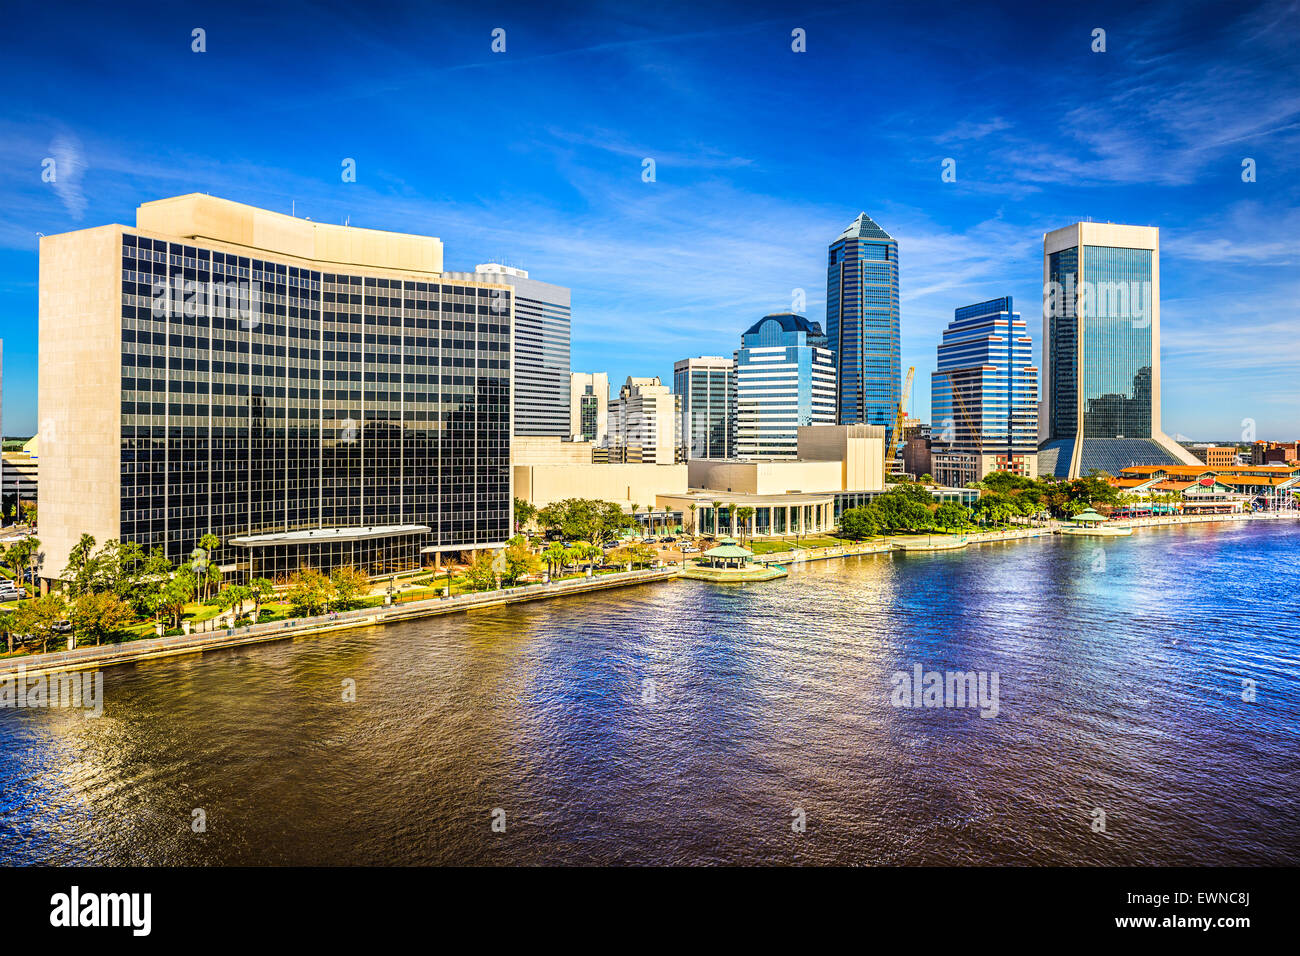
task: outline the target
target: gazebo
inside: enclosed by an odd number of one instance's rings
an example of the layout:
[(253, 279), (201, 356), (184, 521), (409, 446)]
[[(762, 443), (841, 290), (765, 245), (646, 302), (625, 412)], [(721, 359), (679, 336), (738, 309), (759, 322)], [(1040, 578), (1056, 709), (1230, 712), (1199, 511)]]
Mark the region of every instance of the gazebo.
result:
[(721, 540), (719, 545), (704, 552), (701, 557), (713, 568), (742, 568), (749, 564), (754, 552), (738, 545), (735, 539), (728, 537)]
[(1100, 523), (1105, 522), (1107, 519), (1102, 515), (1097, 512), (1091, 507), (1071, 518), (1071, 521), (1076, 522), (1076, 527), (1095, 527)]

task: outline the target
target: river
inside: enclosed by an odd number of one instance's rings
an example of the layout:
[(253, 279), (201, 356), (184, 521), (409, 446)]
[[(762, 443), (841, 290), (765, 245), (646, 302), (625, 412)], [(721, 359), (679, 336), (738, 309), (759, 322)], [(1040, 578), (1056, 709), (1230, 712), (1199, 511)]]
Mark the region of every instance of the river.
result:
[[(0, 710), (0, 864), (538, 864), (545, 863), (1096, 864), (1300, 864), (1300, 599), (1300, 523), (1289, 519), (1158, 528), (1120, 539), (1045, 538), (972, 547), (964, 552), (870, 556), (808, 564), (775, 583), (723, 586), (682, 580), (108, 669), (100, 718), (68, 710)], [(917, 666), (997, 676), (997, 716), (971, 707), (895, 707), (893, 675)]]

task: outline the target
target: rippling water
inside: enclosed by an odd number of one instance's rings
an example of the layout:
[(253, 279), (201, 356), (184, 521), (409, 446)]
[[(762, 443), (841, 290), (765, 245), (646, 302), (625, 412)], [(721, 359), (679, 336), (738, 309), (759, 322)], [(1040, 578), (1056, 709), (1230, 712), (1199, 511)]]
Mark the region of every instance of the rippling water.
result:
[[(1300, 862), (1300, 600), (1300, 521), (1203, 525), (1142, 531), (1127, 539), (1040, 539), (930, 555), (874, 556), (812, 564), (775, 583), (726, 587), (682, 581), (124, 667), (105, 672), (105, 713), (98, 720), (60, 711), (0, 711), (0, 862), (137, 864), (446, 863), (1294, 864)], [(1001, 712), (990, 720), (969, 709), (901, 709), (890, 706), (891, 674), (919, 663), (928, 669), (998, 672)], [(207, 832), (190, 832), (193, 809), (207, 812)], [(1242, 701), (1242, 678), (1258, 681), (1257, 701)], [(505, 833), (491, 832), (491, 813), (505, 810)], [(806, 833), (791, 830), (795, 807), (806, 813)], [(357, 702), (342, 700), (346, 679), (356, 681)], [(1105, 811), (1105, 833), (1091, 829), (1097, 808)]]

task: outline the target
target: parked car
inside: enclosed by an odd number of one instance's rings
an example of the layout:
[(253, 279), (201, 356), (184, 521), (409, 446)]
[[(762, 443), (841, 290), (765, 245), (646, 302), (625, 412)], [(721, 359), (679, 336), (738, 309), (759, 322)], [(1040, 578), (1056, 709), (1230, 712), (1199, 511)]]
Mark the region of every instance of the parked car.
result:
[(0, 601), (13, 601), (26, 597), (26, 589), (14, 586), (11, 582), (6, 582), (0, 585)]
[(668, 536), (661, 539), (662, 543), (674, 543), (678, 540), (673, 536)]
[(52, 629), (54, 633), (63, 634), (70, 634), (73, 630), (72, 624), (67, 620), (60, 620), (53, 625)]

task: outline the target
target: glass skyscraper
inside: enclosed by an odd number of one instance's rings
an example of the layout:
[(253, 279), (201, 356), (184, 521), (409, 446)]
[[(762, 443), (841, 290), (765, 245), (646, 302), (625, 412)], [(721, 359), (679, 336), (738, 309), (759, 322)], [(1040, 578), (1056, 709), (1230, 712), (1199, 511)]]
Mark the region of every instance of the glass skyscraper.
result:
[(1043, 406), (1040, 416), (1040, 471), (1062, 477), (1076, 477), (1097, 470), (1113, 474), (1130, 465), (1193, 464), (1192, 456), (1160, 431), (1160, 338), (1159, 232), (1153, 227), (1083, 222), (1044, 235), (1044, 279)]
[(901, 395), (901, 344), (898, 255), (898, 242), (863, 212), (828, 248), (826, 337), (834, 354), (838, 381), (837, 420), (839, 424), (868, 423), (887, 427), (887, 443), (894, 440), (892, 433)]
[(736, 388), (734, 359), (717, 356), (703, 356), (680, 360), (674, 364), (674, 393), (681, 396), (682, 438), (686, 458), (734, 458)]
[(798, 426), (835, 424), (835, 360), (820, 325), (794, 313), (776, 313), (765, 316), (742, 334), (741, 348), (735, 353), (736, 381), (736, 456), (743, 458), (798, 458)]
[[(438, 240), (318, 224), (202, 195), (141, 206), (137, 227), (109, 226), (49, 238), (42, 248), (42, 268), (53, 280), (42, 286), (42, 433), (53, 436), (46, 454), (53, 481), (41, 491), (42, 520), (50, 523), (50, 572), (57, 575), (80, 531), (163, 549), (171, 561), (182, 561), (207, 532), (222, 539), (213, 560), (229, 575), (283, 578), (305, 565), (324, 569), (347, 564), (374, 575), (419, 566), (435, 553), (499, 545), (510, 535), (510, 359), (511, 289), (497, 283), (452, 281), (440, 274), (441, 245)], [(385, 259), (426, 266), (426, 270), (385, 268)], [(77, 472), (95, 473), (94, 485), (82, 487)], [(71, 368), (79, 369), (83, 385), (69, 388)], [(82, 284), (52, 278), (64, 272), (80, 276)], [(268, 249), (239, 242), (260, 235)]]
[(992, 471), (1007, 471), (1033, 478), (1037, 475), (1038, 368), (1034, 366), (1032, 344), (1025, 322), (1015, 310), (1010, 296), (958, 308), (938, 347), (937, 371), (932, 374), (931, 429), (932, 474), (941, 485), (963, 487)]

